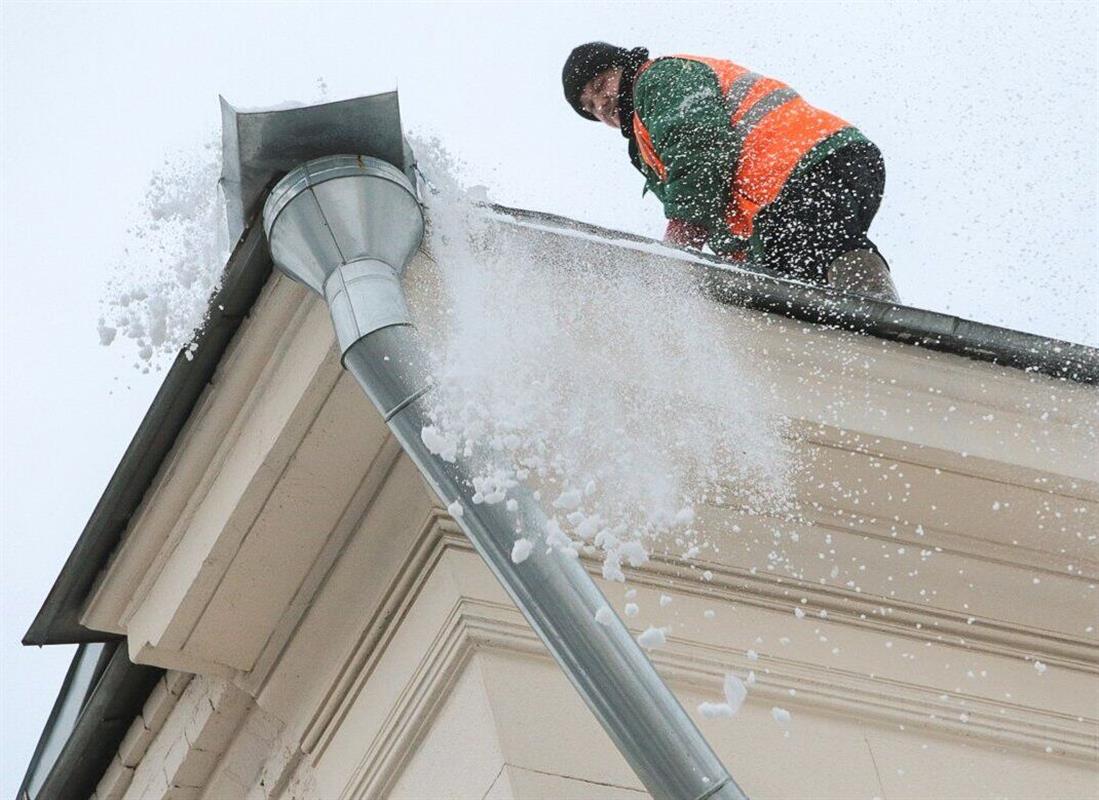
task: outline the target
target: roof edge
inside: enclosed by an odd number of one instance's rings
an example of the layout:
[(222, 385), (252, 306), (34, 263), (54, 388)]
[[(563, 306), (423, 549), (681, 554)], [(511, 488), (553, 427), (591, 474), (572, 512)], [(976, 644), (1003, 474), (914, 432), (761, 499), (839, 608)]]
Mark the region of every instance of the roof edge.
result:
[[(707, 290), (719, 301), (1024, 371), (1084, 384), (1099, 385), (1099, 349), (998, 327), (945, 314), (870, 299), (734, 266), (715, 257), (666, 245), (651, 238), (604, 228), (557, 215), (492, 204), (485, 207), (502, 220), (565, 235), (585, 236), (684, 261), (698, 271)], [(207, 322), (196, 339), (197, 347), (189, 361), (182, 351), (172, 366), (45, 601), (22, 641), (26, 646), (111, 640), (117, 635), (85, 629), (78, 621), (81, 606), (119, 541), (201, 395), (215, 373), (224, 352), (267, 281), (272, 266), (261, 224), (253, 217), (228, 261), (221, 287), (210, 301)]]
[(265, 285), (272, 268), (262, 224), (254, 217), (242, 234), (225, 267), (219, 289), (211, 296), (205, 321), (189, 352), (180, 350), (42, 606), (22, 640), (23, 645), (71, 644), (116, 639), (118, 635), (89, 630), (78, 623), (80, 610), (97, 577), (106, 564), (150, 486), (207, 385), (211, 381), (230, 342)]
[[(125, 642), (105, 645), (93, 684), (85, 689), (87, 693), (78, 716), (33, 800), (63, 800), (67, 798), (91, 796), (127, 732), (164, 670), (130, 662)], [(57, 721), (57, 712), (72, 684), (73, 672), (85, 646), (81, 645), (74, 657), (49, 719), (40, 736), (39, 742), (19, 791), (19, 798), (29, 797), (29, 782), (42, 752), (42, 747)]]
[(609, 244), (631, 244), (646, 252), (687, 261), (699, 272), (706, 290), (718, 301), (924, 348), (1082, 384), (1099, 384), (1099, 348), (1000, 327), (946, 314), (842, 292), (831, 287), (808, 284), (762, 270), (744, 268), (705, 253), (682, 249), (650, 238), (600, 227), (561, 216), (492, 204), (491, 211), (529, 227), (540, 227), (564, 234), (575, 233), (604, 240)]

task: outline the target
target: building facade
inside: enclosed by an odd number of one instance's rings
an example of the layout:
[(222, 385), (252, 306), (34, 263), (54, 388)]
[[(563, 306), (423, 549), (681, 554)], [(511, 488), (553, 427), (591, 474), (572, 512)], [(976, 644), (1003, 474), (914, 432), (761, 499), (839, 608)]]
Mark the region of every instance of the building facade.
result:
[[(627, 588), (669, 636), (650, 658), (750, 798), (1095, 797), (1099, 792), (1099, 644), (1096, 595), (1099, 486), (1095, 353), (944, 316), (900, 308), (855, 332), (812, 313), (842, 317), (842, 298), (767, 278), (727, 277), (695, 258), (543, 215), (500, 212), (494, 218), (503, 235), (619, 269), (696, 270), (716, 302), (741, 306), (712, 336), (735, 337), (767, 379), (802, 463), (795, 491), (803, 519), (777, 537), (773, 520), (747, 509), (732, 486), (725, 501), (697, 509), (703, 525), (736, 524), (741, 533), (694, 560), (656, 554), (621, 583), (600, 584), (619, 610)], [(218, 305), (236, 321), (198, 367), (180, 360), (165, 386), (187, 387), (187, 370), (205, 369), (191, 404), (163, 391), (150, 413), (166, 440), (137, 439), (128, 458), (160, 448), (164, 459), (150, 466), (120, 540), (102, 548), (87, 588), (70, 603), (88, 643), (72, 680), (82, 708), (120, 726), (116, 736), (81, 734), (80, 712), (39, 750), (25, 789), (28, 798), (91, 796), (99, 800), (365, 800), (369, 798), (633, 798), (646, 796), (629, 768), (352, 379), (342, 368), (324, 301), (271, 269), (261, 233), (252, 227), (237, 246)], [(755, 675), (744, 705), (733, 718), (703, 719), (698, 704), (719, 699), (724, 674)], [(413, 310), (429, 325), (438, 267), (423, 252), (412, 263), (407, 284)], [(1035, 365), (1003, 365), (1008, 346)]]

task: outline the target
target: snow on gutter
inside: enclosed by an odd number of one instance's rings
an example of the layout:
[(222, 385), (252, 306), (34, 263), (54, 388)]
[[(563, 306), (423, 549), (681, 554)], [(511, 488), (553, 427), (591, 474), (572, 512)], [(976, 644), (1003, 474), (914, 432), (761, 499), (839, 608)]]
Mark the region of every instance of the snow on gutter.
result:
[(691, 265), (710, 294), (719, 301), (827, 326), (854, 331), (881, 338), (1084, 384), (1099, 384), (1099, 349), (1092, 347), (1003, 328), (950, 315), (867, 298), (770, 274), (766, 270), (741, 268), (711, 255), (676, 248), (641, 236), (607, 229), (555, 215), (497, 205), (489, 207), (497, 218), (522, 227), (676, 259)]

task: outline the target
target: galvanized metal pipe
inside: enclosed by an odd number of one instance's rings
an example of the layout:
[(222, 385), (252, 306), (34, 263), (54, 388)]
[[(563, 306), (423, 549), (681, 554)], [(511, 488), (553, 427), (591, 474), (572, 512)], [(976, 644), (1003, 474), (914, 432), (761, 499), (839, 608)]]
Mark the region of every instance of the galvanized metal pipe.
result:
[[(539, 502), (521, 485), (508, 493), (519, 505), (511, 512), (504, 503), (473, 503), (472, 477), (460, 459), (450, 463), (429, 452), (420, 435), (428, 418), (426, 359), (418, 343), (399, 288), (399, 277), (419, 242), (423, 224), (411, 185), (390, 165), (356, 157), (337, 157), (306, 163), (274, 188), (263, 215), (277, 266), (327, 296), (346, 365), (383, 416), (399, 442), (443, 502), (461, 506), (456, 520), (588, 705), (649, 792), (659, 800), (746, 800), (743, 794), (616, 614), (604, 625), (594, 617), (608, 602), (578, 559), (538, 545), (526, 560), (514, 564), (510, 553), (519, 534), (540, 541), (547, 522)], [(384, 238), (388, 255), (378, 253), (379, 245), (351, 239), (329, 243), (324, 232), (349, 227), (351, 208), (370, 217), (360, 227)]]

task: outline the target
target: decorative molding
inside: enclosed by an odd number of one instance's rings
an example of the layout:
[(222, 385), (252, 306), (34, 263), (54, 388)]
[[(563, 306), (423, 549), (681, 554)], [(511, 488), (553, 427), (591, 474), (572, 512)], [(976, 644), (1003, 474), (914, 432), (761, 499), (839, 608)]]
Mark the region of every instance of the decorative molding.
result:
[[(268, 282), (250, 316), (241, 327), (218, 368), (129, 524), (109, 563), (87, 600), (81, 622), (92, 629), (124, 633), (125, 622), (148, 593), (169, 555), (210, 490), (257, 402), (264, 396), (281, 361), (304, 325), (311, 311), (308, 291), (285, 278), (275, 276)], [(237, 362), (248, 364), (255, 353), (263, 353), (252, 369), (234, 369)]]
[[(666, 590), (669, 578), (677, 580), (676, 591), (691, 596), (787, 613), (803, 596), (814, 609), (828, 611), (828, 622), (939, 645), (960, 647), (967, 651), (1027, 660), (1039, 655), (1047, 664), (1099, 676), (1099, 647), (1085, 640), (1009, 623), (972, 617), (963, 613), (855, 591), (844, 586), (819, 584), (773, 573), (757, 571), (696, 559), (689, 563), (679, 558), (654, 555), (644, 569), (624, 569), (630, 584)], [(713, 576), (711, 581), (681, 581), (691, 565), (698, 569), (708, 569)], [(592, 564), (588, 570), (598, 575), (597, 565)], [(888, 616), (881, 614), (882, 608), (889, 608)]]
[[(949, 531), (929, 524), (898, 523), (877, 518), (870, 514), (818, 502), (818, 514), (806, 515), (807, 524), (831, 533), (853, 534), (878, 541), (920, 550), (932, 550), (992, 565), (1003, 566), (1062, 580), (1089, 585), (1099, 582), (1099, 560), (1079, 555), (1068, 556), (1021, 545), (1005, 544), (956, 530)], [(1078, 568), (1073, 572), (1067, 572), (1063, 566), (1069, 560)], [(895, 535), (887, 526), (903, 532)], [(917, 528), (922, 529), (923, 535), (916, 533)], [(847, 524), (839, 524), (846, 519)]]
[(317, 593), (328, 579), (352, 537), (374, 505), (403, 452), (397, 440), (389, 433), (366, 471), (347, 506), (304, 579), (250, 672), (241, 674), (236, 682), (257, 698), (276, 669), (288, 645), (301, 624)]
[[(225, 454), (212, 462), (190, 506), (192, 514), (179, 520), (180, 527), (162, 547), (125, 612), (124, 622), (128, 636), (149, 641), (161, 650), (184, 650), (235, 558), (314, 425), (342, 376), (337, 355), (326, 339), (323, 344), (303, 345), (310, 337), (297, 336), (290, 346), (315, 350), (273, 360), (268, 382), (277, 380), (277, 374), (291, 373), (305, 391), (273, 390), (265, 395), (280, 398), (269, 407), (251, 406), (263, 402), (265, 382), (259, 383), (238, 415), (243, 427), (233, 429), (235, 437), (224, 440)], [(242, 482), (237, 474), (225, 475), (226, 468), (238, 472), (252, 470)], [(215, 490), (228, 495), (216, 497), (208, 509), (205, 503)], [(165, 575), (169, 570), (193, 572), (188, 578), (178, 574)], [(202, 539), (194, 543), (186, 538), (197, 533)], [(256, 432), (266, 429), (268, 434), (257, 438)], [(228, 665), (242, 667), (240, 661)]]
[[(362, 758), (352, 771), (351, 776), (339, 799), (384, 797), (426, 734), (474, 653), (482, 643), (466, 616), (466, 603), (475, 602), (462, 597), (452, 608), (410, 680), (404, 687), (379, 730), (365, 750)], [(534, 648), (543, 649), (540, 640), (530, 631)], [(523, 619), (519, 625), (530, 630)]]
[[(767, 671), (750, 693), (750, 700), (782, 701), (784, 706), (804, 707), (886, 725), (909, 727), (1047, 755), (1050, 747), (1058, 756), (1094, 762), (1099, 755), (1099, 743), (1095, 732), (1099, 719), (1079, 718), (957, 693), (948, 702), (938, 689), (785, 659), (766, 657), (751, 662), (743, 651), (694, 643), (671, 635), (667, 648), (649, 654), (663, 677), (673, 685), (711, 691), (729, 669)], [(371, 800), (385, 796), (416, 749), (472, 655), (482, 648), (547, 660), (552, 658), (514, 606), (459, 596), (443, 621), (420, 663), (366, 749), (339, 800)], [(788, 696), (791, 688), (797, 689), (797, 701)]]
[[(876, 434), (844, 429), (827, 423), (801, 419), (788, 420), (789, 433), (788, 440), (794, 443), (801, 442), (912, 466), (941, 471), (975, 479), (992, 481), (1091, 502), (1099, 502), (1099, 469), (1094, 480), (1060, 474), (1048, 469), (1038, 469), (977, 456), (962, 456), (959, 452), (913, 442), (907, 442)], [(1046, 485), (1051, 479), (1057, 481), (1052, 487)], [(920, 455), (936, 457), (921, 459)]]
[[(118, 612), (119, 624), (124, 630), (154, 589), (164, 570), (210, 493), (223, 477), (223, 470), (229, 458), (238, 448), (244, 429), (254, 417), (255, 407), (270, 396), (275, 375), (283, 365), (286, 352), (298, 338), (299, 329), (304, 326), (311, 310), (306, 304), (298, 307), (291, 320), (276, 341), (269, 344), (273, 349), (258, 377), (226, 427), (207, 432), (202, 430), (202, 423), (210, 419), (217, 399), (213, 390), (188, 422), (164, 471), (131, 525), (115, 559), (135, 560), (126, 570), (137, 582), (136, 590), (128, 580), (127, 603)], [(298, 413), (302, 403), (310, 399), (315, 408), (305, 413), (310, 423), (332, 393), (341, 374), (334, 356), (315, 366), (308, 393), (294, 402), (294, 413)], [(187, 496), (165, 534), (154, 525), (168, 493)], [(261, 475), (273, 486), (301, 443), (301, 439), (285, 449), (274, 471), (262, 470), (251, 478), (253, 482)], [(186, 459), (202, 463), (202, 469), (193, 473), (177, 468), (179, 460)], [(204, 447), (192, 452), (190, 448), (200, 437), (207, 447), (215, 447), (211, 453)], [(109, 571), (102, 585), (118, 584), (120, 578)], [(319, 381), (325, 362), (330, 362), (327, 380)]]
[(362, 687), (369, 678), (375, 666), (448, 547), (457, 544), (464, 549), (472, 549), (452, 519), (439, 509), (433, 507), (422, 522), (413, 541), (409, 555), (388, 588), (382, 601), (362, 630), (348, 657), (303, 734), (302, 749), (317, 759), (321, 756)]
[[(749, 662), (744, 652), (670, 636), (670, 647), (651, 656), (664, 676), (675, 683), (709, 690), (728, 668), (768, 670), (766, 686), (756, 689), (756, 696), (788, 699), (786, 689), (798, 689), (798, 703), (840, 714), (957, 735), (1045, 754), (1047, 746), (1064, 756), (1081, 759), (1099, 758), (1095, 730), (1099, 720), (1079, 718), (1018, 704), (951, 692), (945, 701), (943, 690), (761, 654), (759, 662)], [(973, 652), (1024, 660), (1038, 654), (1048, 665), (1093, 675), (1099, 672), (1094, 646), (987, 621), (973, 626), (962, 614), (891, 601), (892, 614), (880, 616), (881, 600), (838, 587), (804, 584), (774, 575), (756, 575), (715, 564), (713, 581), (676, 581), (675, 591), (683, 595), (786, 613), (791, 608), (791, 593), (807, 598), (814, 609), (828, 610), (828, 623)], [(540, 641), (513, 606), (459, 596), (363, 757), (349, 798), (375, 797), (394, 779), (443, 699), (476, 647), (487, 646), (548, 658)], [(410, 556), (388, 590), (384, 601), (365, 627), (301, 739), (310, 764), (317, 765), (431, 575), (447, 551), (472, 552), (472, 547), (447, 515), (435, 509), (423, 523)], [(656, 558), (641, 570), (630, 570), (630, 585), (668, 591), (668, 578), (681, 578), (686, 563), (678, 559)], [(585, 557), (588, 569), (598, 575), (599, 564)]]

